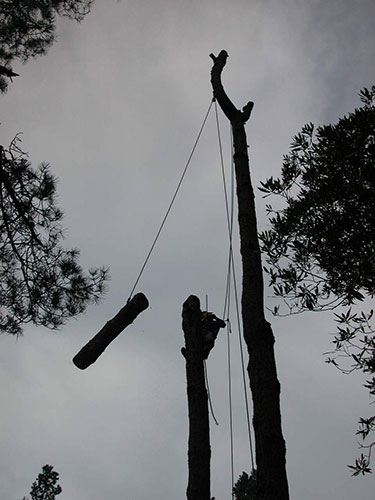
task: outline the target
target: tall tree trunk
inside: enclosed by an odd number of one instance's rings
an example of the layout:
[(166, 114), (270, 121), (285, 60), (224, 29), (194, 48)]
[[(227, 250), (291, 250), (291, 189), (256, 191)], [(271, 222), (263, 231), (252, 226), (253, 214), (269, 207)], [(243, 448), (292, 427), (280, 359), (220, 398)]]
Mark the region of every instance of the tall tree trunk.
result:
[(205, 383), (203, 359), (203, 340), (201, 332), (201, 315), (199, 298), (192, 295), (183, 303), (182, 323), (185, 339), (185, 347), (182, 352), (186, 360), (186, 368), (189, 426), (188, 455), (188, 467), (189, 471), (187, 493), (187, 500), (210, 500), (210, 459), (211, 455), (209, 429), (208, 398)]
[(210, 55), (214, 62), (211, 74), (211, 80), (214, 96), (231, 124), (233, 132), (235, 173), (238, 204), (238, 214), (242, 263), (242, 313), (244, 337), (249, 353), (248, 371), (253, 401), (254, 411), (253, 421), (255, 438), (258, 489), (257, 500), (288, 500), (289, 496), (286, 469), (286, 451), (281, 426), (280, 399), (280, 386), (277, 376), (274, 352), (274, 338), (270, 324), (266, 320), (264, 314), (262, 266), (257, 230), (257, 225), (253, 190), (250, 176), (247, 140), (244, 125), (249, 118), (254, 104), (250, 102), (241, 110), (237, 109), (228, 97), (221, 83), (221, 74), (229, 54), (223, 50), (217, 57)]

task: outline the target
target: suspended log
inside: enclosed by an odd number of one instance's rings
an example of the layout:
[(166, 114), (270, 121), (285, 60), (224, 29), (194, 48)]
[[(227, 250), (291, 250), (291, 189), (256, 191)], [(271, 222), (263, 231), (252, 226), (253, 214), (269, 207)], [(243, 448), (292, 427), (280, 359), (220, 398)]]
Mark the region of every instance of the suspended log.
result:
[(127, 326), (131, 324), (140, 313), (148, 307), (149, 303), (147, 297), (142, 293), (138, 293), (120, 310), (116, 316), (107, 322), (104, 326), (76, 355), (72, 361), (77, 367), (83, 370), (95, 362), (108, 346)]

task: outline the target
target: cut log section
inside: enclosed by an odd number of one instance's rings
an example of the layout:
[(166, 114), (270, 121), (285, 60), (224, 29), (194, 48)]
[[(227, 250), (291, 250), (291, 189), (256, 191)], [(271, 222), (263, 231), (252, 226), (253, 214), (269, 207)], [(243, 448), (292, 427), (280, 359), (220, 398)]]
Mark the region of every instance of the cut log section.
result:
[(104, 326), (76, 355), (72, 361), (77, 367), (83, 370), (95, 362), (108, 346), (127, 326), (131, 324), (140, 313), (148, 307), (149, 303), (147, 297), (142, 293), (138, 293), (120, 310), (116, 316), (107, 322)]

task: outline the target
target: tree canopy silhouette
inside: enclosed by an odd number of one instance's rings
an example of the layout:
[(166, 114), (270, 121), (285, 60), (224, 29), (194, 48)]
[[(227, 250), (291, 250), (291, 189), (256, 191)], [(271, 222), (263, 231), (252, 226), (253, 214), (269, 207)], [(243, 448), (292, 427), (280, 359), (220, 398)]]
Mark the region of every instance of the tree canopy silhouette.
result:
[[(320, 126), (315, 130), (313, 124), (305, 125), (300, 133), (294, 137), (289, 155), (285, 155), (280, 179), (269, 178), (261, 184), (260, 190), (267, 196), (274, 195), (281, 196), (285, 203), (283, 208), (277, 209), (267, 205), (271, 229), (262, 232), (260, 237), (267, 264), (264, 269), (269, 275), (275, 296), (283, 299), (287, 313), (333, 309), (339, 306), (349, 306), (348, 310), (335, 314), (337, 330), (334, 340), (334, 350), (326, 360), (346, 374), (359, 369), (369, 378), (364, 385), (369, 391), (371, 396), (375, 396), (375, 330), (371, 323), (373, 310), (368, 313), (352, 311), (352, 305), (375, 295), (375, 85), (370, 89), (364, 88), (359, 94), (363, 105), (348, 115), (338, 120), (337, 124)], [(351, 467), (354, 475), (371, 473), (370, 460), (375, 441), (360, 446), (365, 450)], [(375, 431), (375, 415), (368, 418), (360, 418), (357, 434), (364, 440)], [(274, 308), (274, 314), (284, 314), (279, 303)]]
[(56, 15), (65, 16), (80, 22), (89, 11), (94, 0), (0, 0), (0, 91), (5, 92), (8, 87), (8, 78), (19, 75), (12, 72), (10, 65), (14, 59), (19, 59), (25, 62), (31, 57), (45, 54), (55, 40)]
[(291, 152), (285, 156), (280, 179), (268, 178), (259, 189), (268, 195), (272, 194), (282, 196), (286, 203), (286, 208), (274, 209), (267, 204), (271, 229), (260, 234), (262, 247), (270, 267), (266, 267), (276, 296), (282, 296), (291, 311), (323, 309), (342, 304), (349, 304), (364, 297), (363, 293), (373, 296), (375, 292), (375, 173), (374, 169), (375, 147), (375, 85), (371, 90), (363, 89), (360, 95), (364, 105), (338, 121), (335, 125), (319, 126), (314, 134), (314, 124), (305, 125), (300, 133), (295, 136), (291, 146)]
[(31, 500), (55, 500), (55, 497), (60, 494), (62, 490), (61, 486), (57, 484), (59, 477), (59, 473), (53, 470), (53, 466), (48, 464), (42, 467), (42, 471), (32, 485), (30, 493), (31, 497)]
[(58, 328), (69, 318), (83, 312), (89, 303), (97, 301), (103, 293), (107, 271), (103, 268), (90, 270), (87, 275), (78, 264), (79, 251), (75, 249), (66, 250), (60, 244), (63, 237), (63, 229), (61, 222), (63, 214), (56, 204), (56, 180), (51, 174), (47, 164), (41, 164), (37, 170), (33, 170), (26, 155), (19, 149), (15, 139), (8, 150), (0, 149), (0, 331), (18, 335), (22, 333), (22, 325), (30, 322), (52, 328)]
[(233, 492), (234, 500), (256, 500), (256, 493), (257, 489), (256, 478), (256, 472), (254, 469), (249, 476), (246, 472), (242, 472), (238, 479), (233, 488)]

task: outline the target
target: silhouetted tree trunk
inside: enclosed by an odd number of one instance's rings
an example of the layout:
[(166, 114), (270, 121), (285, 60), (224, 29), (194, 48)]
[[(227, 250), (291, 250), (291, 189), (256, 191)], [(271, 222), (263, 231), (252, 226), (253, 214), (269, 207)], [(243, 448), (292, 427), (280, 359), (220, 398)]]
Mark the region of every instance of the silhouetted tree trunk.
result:
[(186, 360), (186, 370), (189, 424), (188, 457), (188, 477), (187, 500), (210, 500), (210, 459), (211, 455), (209, 429), (208, 398), (205, 383), (203, 359), (203, 340), (201, 332), (201, 315), (199, 298), (192, 295), (183, 304), (182, 316), (183, 320), (182, 324), (185, 338), (185, 347), (182, 352)]
[(250, 177), (247, 139), (244, 125), (249, 118), (254, 104), (250, 101), (241, 111), (236, 108), (226, 94), (221, 82), (221, 74), (226, 62), (228, 55), (223, 49), (218, 56), (210, 55), (214, 62), (211, 74), (211, 80), (214, 96), (231, 124), (233, 132), (235, 173), (238, 204), (238, 214), (242, 263), (242, 313), (244, 337), (249, 353), (248, 371), (253, 400), (254, 412), (253, 422), (255, 437), (258, 491), (256, 500), (289, 500), (285, 455), (286, 451), (281, 426), (280, 399), (280, 386), (277, 376), (274, 352), (274, 338), (270, 324), (266, 320), (264, 314), (262, 265), (258, 239), (254, 195)]

